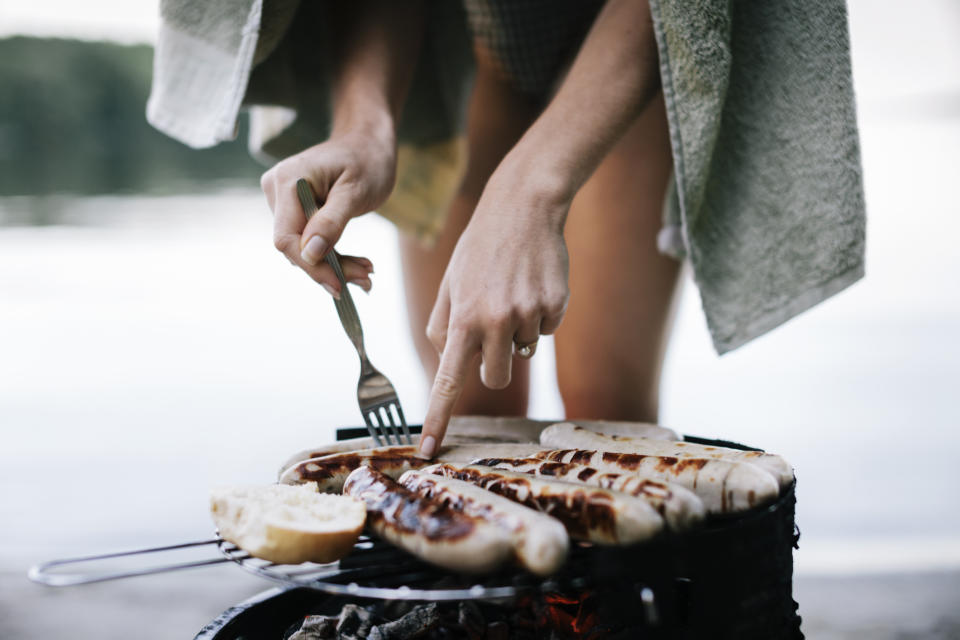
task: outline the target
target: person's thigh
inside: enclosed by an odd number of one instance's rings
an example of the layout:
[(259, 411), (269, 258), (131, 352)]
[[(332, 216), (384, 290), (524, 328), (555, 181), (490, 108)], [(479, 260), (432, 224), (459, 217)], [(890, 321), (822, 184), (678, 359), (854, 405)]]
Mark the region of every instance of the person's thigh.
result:
[[(445, 227), (434, 245), (428, 248), (411, 237), (401, 235), (401, 254), (410, 327), (414, 342), (425, 371), (432, 382), (439, 363), (438, 354), (426, 336), (425, 331), (445, 269), (458, 239), (469, 221), (488, 179), (504, 156), (520, 137), (536, 115), (536, 107), (501, 80), (486, 63), (482, 53), (478, 53), (477, 77), (469, 109), (467, 128), (469, 155), (466, 174), (450, 209)], [(454, 411), (458, 414), (525, 415), (527, 406), (529, 371), (528, 362), (514, 358), (511, 384), (503, 390), (490, 390), (482, 385), (477, 366), (473, 367)]]
[(658, 253), (655, 239), (661, 226), (663, 197), (673, 168), (662, 96), (658, 97), (642, 114), (575, 197), (565, 230), (570, 256), (570, 303), (555, 340), (558, 383), (568, 418), (653, 421), (657, 420), (660, 371), (672, 318), (681, 264)]

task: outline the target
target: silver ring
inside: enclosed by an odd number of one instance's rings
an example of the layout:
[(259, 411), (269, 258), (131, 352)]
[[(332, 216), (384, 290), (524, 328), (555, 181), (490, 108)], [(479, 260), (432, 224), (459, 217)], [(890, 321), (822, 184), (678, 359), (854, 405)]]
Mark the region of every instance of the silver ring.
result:
[(525, 344), (515, 343), (515, 347), (516, 353), (519, 357), (526, 359), (532, 357), (533, 353), (538, 341), (536, 341), (529, 343)]

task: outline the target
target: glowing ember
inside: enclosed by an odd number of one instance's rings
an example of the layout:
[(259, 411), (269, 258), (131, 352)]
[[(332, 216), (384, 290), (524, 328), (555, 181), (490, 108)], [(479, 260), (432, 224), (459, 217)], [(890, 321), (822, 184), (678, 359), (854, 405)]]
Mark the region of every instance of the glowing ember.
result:
[(576, 595), (570, 595), (554, 593), (545, 595), (539, 621), (540, 628), (548, 628), (571, 637), (582, 638), (589, 640), (596, 640), (606, 635), (604, 630), (595, 628), (596, 618), (596, 604), (591, 591), (586, 591)]

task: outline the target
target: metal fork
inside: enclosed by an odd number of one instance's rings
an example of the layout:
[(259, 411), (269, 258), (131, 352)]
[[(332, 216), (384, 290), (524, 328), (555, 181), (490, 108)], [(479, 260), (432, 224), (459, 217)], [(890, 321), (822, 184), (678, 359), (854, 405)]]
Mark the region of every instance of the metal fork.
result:
[[(398, 426), (402, 428), (406, 443), (412, 446), (413, 442), (395, 389), (388, 379), (371, 364), (365, 351), (362, 327), (353, 301), (343, 274), (338, 255), (332, 248), (326, 255), (326, 262), (333, 268), (341, 285), (340, 299), (333, 299), (339, 316), (347, 335), (355, 347), (360, 359), (361, 370), (358, 385), (358, 404), (368, 430), (377, 446), (389, 446), (391, 430), (396, 445), (403, 444)], [(297, 181), (297, 194), (308, 221), (318, 209), (315, 197), (308, 182), (302, 178)]]

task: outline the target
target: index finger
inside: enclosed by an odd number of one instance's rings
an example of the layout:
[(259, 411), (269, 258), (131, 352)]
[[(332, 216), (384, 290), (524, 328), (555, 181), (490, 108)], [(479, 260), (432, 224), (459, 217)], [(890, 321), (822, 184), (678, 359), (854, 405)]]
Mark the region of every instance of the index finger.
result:
[(295, 182), (283, 182), (278, 188), (275, 197), (275, 203), (273, 210), (275, 228), (286, 233), (295, 234), (299, 237), (308, 223), (307, 217), (298, 197)]
[(465, 332), (457, 332), (449, 334), (431, 391), (420, 442), (420, 455), (431, 459), (437, 452), (442, 441), (455, 404), (463, 389), (466, 375), (476, 353), (478, 346)]

